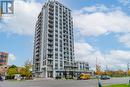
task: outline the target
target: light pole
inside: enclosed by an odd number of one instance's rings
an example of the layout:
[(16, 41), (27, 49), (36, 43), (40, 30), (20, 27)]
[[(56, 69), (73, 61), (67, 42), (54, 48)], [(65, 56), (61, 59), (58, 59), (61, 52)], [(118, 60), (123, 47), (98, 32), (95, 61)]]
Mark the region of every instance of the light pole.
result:
[(99, 77), (98, 78), (98, 87), (102, 87), (102, 84)]
[(96, 71), (98, 76), (97, 80), (98, 78), (98, 87), (102, 87), (102, 84), (100, 80), (99, 73), (98, 71), (100, 71), (100, 67), (97, 63), (97, 56), (96, 59)]
[(129, 71), (129, 62), (127, 65), (127, 75), (129, 78), (129, 85), (130, 87), (130, 82)]

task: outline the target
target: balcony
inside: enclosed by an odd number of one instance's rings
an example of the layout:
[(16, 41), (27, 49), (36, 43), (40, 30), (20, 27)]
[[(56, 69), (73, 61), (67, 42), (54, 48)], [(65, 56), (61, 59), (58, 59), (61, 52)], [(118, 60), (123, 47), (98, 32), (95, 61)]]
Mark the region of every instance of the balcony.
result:
[(40, 61), (35, 61), (35, 63), (40, 63)]
[(53, 36), (53, 33), (48, 33), (48, 36)]
[(36, 41), (35, 45), (36, 43), (36, 46), (40, 44), (40, 41)]
[(49, 47), (48, 50), (48, 51), (52, 51), (54, 49)]
[(53, 17), (54, 13), (53, 11), (49, 11), (49, 15), (52, 15)]
[(53, 28), (53, 24), (50, 23), (48, 26), (50, 27), (48, 28)]
[(54, 18), (53, 14), (51, 12), (48, 17), (49, 17), (49, 19), (53, 20)]
[(53, 24), (54, 23), (53, 19), (54, 18), (49, 16), (49, 23)]
[(38, 34), (37, 33), (36, 38), (39, 38), (40, 36), (40, 34)]
[(36, 38), (35, 41), (38, 42), (40, 41), (40, 38)]
[(64, 32), (64, 35), (68, 36), (68, 32)]
[(48, 38), (48, 39), (51, 43), (53, 40), (53, 38)]
[(48, 52), (48, 56), (49, 58), (53, 57), (53, 50), (49, 51)]
[(50, 6), (49, 9), (49, 11), (54, 11), (54, 10), (53, 6)]
[(35, 50), (36, 53), (39, 52), (39, 48), (37, 47)]
[(48, 46), (48, 53), (51, 54), (52, 54), (53, 48), (53, 46)]
[(47, 30), (51, 33), (54, 31), (52, 30), (54, 29), (50, 28)]
[(49, 6), (50, 8), (54, 8), (54, 5), (53, 4), (49, 4)]
[(38, 16), (38, 18), (42, 17), (43, 14), (41, 12)]
[(37, 26), (36, 32), (39, 32), (40, 31), (42, 27), (41, 26)]
[(36, 50), (40, 48), (40, 45), (36, 45)]
[(52, 66), (53, 66), (53, 62), (48, 61), (47, 64), (47, 65)]
[(68, 64), (65, 64), (64, 67), (67, 68), (72, 67)]
[(48, 46), (53, 46), (53, 43), (52, 42), (48, 42)]
[(36, 51), (37, 50), (39, 49), (36, 49), (35, 52), (35, 56), (38, 57), (40, 56), (40, 53)]
[(53, 60), (53, 58), (51, 57), (46, 58), (49, 60)]

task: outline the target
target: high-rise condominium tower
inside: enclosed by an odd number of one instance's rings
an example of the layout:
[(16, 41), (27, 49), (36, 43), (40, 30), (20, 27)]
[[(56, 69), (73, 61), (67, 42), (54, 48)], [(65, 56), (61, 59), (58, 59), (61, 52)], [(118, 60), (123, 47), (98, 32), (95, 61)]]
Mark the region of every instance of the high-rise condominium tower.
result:
[(43, 7), (38, 17), (38, 19), (36, 23), (35, 32), (34, 48), (33, 61), (34, 66), (33, 69), (35, 76), (45, 77), (46, 78), (50, 77), (63, 76), (67, 74), (66, 71), (71, 72), (73, 68), (74, 60), (74, 45), (73, 26), (73, 22), (71, 14), (71, 10), (66, 7), (57, 1), (53, 0), (49, 0)]

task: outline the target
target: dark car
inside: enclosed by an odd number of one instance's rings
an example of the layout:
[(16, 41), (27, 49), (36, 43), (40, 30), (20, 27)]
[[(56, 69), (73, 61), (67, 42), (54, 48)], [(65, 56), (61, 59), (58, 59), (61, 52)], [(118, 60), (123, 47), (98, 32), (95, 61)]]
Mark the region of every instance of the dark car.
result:
[(103, 74), (100, 78), (101, 80), (105, 80), (110, 79), (110, 76), (104, 75)]
[(0, 81), (3, 81), (3, 79), (1, 75), (0, 77)]

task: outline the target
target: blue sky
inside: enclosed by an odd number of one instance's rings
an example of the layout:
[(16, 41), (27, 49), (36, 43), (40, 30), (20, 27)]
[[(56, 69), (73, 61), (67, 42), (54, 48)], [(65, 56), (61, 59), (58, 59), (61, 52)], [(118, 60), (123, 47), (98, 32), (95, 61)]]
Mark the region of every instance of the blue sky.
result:
[[(104, 68), (106, 64), (111, 69), (126, 69), (126, 65), (130, 59), (130, 24), (129, 26), (130, 20), (130, 1), (128, 0), (59, 0), (59, 1), (72, 10), (72, 14), (74, 21), (74, 26), (75, 48), (75, 56), (76, 60), (86, 61), (90, 63), (90, 65), (93, 70), (95, 63), (97, 57), (99, 59), (98, 63), (101, 64), (102, 68)], [(9, 60), (9, 64), (15, 64), (19, 66), (24, 64), (24, 61), (28, 59), (32, 59), (33, 53), (33, 47), (34, 27), (38, 13), (40, 12), (42, 6), (47, 0), (15, 0), (15, 10), (14, 8), (15, 13), (13, 16), (9, 17), (2, 17), (2, 20), (0, 20), (0, 51), (5, 51), (10, 53), (11, 55)]]

